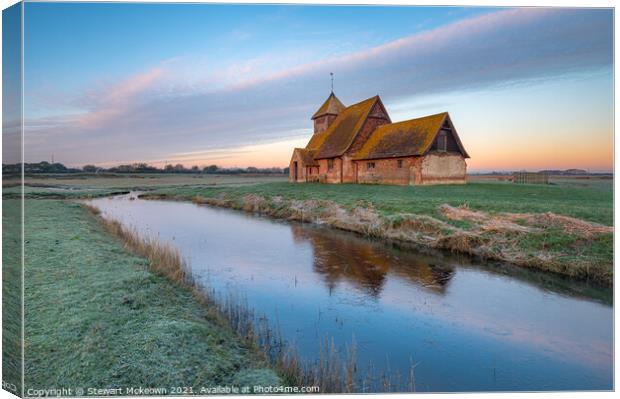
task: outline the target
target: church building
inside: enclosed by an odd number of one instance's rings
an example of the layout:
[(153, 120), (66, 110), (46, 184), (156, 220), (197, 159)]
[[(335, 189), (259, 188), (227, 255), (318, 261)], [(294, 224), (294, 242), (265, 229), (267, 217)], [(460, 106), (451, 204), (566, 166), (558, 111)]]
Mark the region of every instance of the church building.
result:
[(465, 159), (469, 157), (447, 112), (399, 122), (392, 122), (379, 96), (375, 96), (347, 107), (332, 93), (312, 117), (315, 132), (305, 148), (295, 148), (290, 163), (289, 182), (360, 183), (410, 185), (435, 184), (461, 184), (466, 182), (466, 164)]

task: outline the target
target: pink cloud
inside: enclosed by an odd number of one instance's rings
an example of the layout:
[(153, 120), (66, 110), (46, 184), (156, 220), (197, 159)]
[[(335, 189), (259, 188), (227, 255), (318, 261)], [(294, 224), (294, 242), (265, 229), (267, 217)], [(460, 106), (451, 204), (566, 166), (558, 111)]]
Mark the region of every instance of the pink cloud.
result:
[(96, 109), (80, 116), (77, 121), (78, 126), (85, 128), (91, 128), (98, 127), (115, 118), (119, 117), (130, 108), (136, 97), (153, 88), (155, 84), (160, 82), (165, 70), (161, 67), (157, 67), (130, 77), (100, 93), (90, 94), (97, 104)]

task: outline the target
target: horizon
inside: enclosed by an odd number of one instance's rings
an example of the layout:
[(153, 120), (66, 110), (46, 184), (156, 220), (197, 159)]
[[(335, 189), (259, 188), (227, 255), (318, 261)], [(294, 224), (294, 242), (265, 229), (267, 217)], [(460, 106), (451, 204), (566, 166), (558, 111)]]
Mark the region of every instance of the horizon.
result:
[(311, 116), (330, 93), (330, 71), (335, 73), (335, 93), (347, 106), (379, 93), (393, 122), (448, 111), (471, 158), (467, 160), (469, 173), (575, 168), (607, 173), (613, 170), (613, 103), (612, 34), (613, 12), (609, 9), (562, 9), (469, 7), (248, 5), (86, 3), (25, 3), (25, 162), (54, 159), (70, 167), (92, 164), (103, 166), (142, 162), (161, 167), (166, 163), (203, 166), (215, 164), (221, 167), (287, 167), (294, 147), (304, 147), (312, 134)]
[[(613, 174), (614, 170), (595, 170), (576, 168), (554, 168), (527, 170), (523, 168), (519, 169), (492, 169), (484, 170), (468, 169), (466, 174), (486, 174), (501, 173), (524, 172), (533, 172), (554, 171), (565, 172), (571, 170), (582, 170), (589, 174)], [(59, 164), (71, 169), (81, 169), (87, 166), (92, 166), (99, 167), (103, 169), (109, 169), (122, 166), (133, 166), (142, 164), (147, 167), (151, 167), (162, 170), (167, 166), (177, 166), (177, 163), (171, 163), (161, 166), (157, 166), (141, 161), (103, 166), (88, 163), (83, 165), (67, 165), (57, 161), (58, 160), (50, 161), (43, 160), (36, 162), (24, 162), (30, 164), (48, 163), (49, 164)], [(275, 169), (285, 169), (289, 167), (288, 165), (284, 166), (267, 166), (257, 167), (253, 165), (239, 166), (240, 165), (224, 166), (211, 163), (203, 165), (181, 164), (185, 169), (189, 170), (193, 167), (198, 167), (201, 171), (208, 167), (215, 166), (220, 170), (229, 170), (256, 168), (260, 170)], [(3, 163), (2, 166), (11, 166), (16, 164), (9, 164)]]

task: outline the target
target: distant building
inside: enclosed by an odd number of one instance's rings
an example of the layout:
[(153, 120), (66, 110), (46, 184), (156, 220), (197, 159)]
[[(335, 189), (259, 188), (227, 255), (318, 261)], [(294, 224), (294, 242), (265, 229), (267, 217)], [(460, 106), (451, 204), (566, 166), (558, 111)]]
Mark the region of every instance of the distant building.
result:
[(372, 183), (405, 185), (466, 183), (466, 164), (465, 159), (469, 157), (462, 144), (447, 112), (395, 123), (392, 122), (379, 96), (373, 97), (347, 107), (332, 93), (312, 117), (314, 124), (314, 134), (305, 148), (295, 148), (290, 162), (289, 182), (356, 183)]

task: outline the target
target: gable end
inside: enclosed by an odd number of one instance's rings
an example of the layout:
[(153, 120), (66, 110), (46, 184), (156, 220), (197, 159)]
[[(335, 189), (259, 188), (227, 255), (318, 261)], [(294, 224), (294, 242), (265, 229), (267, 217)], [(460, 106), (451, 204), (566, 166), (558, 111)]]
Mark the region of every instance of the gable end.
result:
[(424, 153), (426, 154), (431, 151), (447, 152), (460, 153), (465, 158), (469, 158), (469, 156), (465, 150), (448, 113), (446, 115), (440, 127), (437, 131), (431, 145), (429, 147)]

